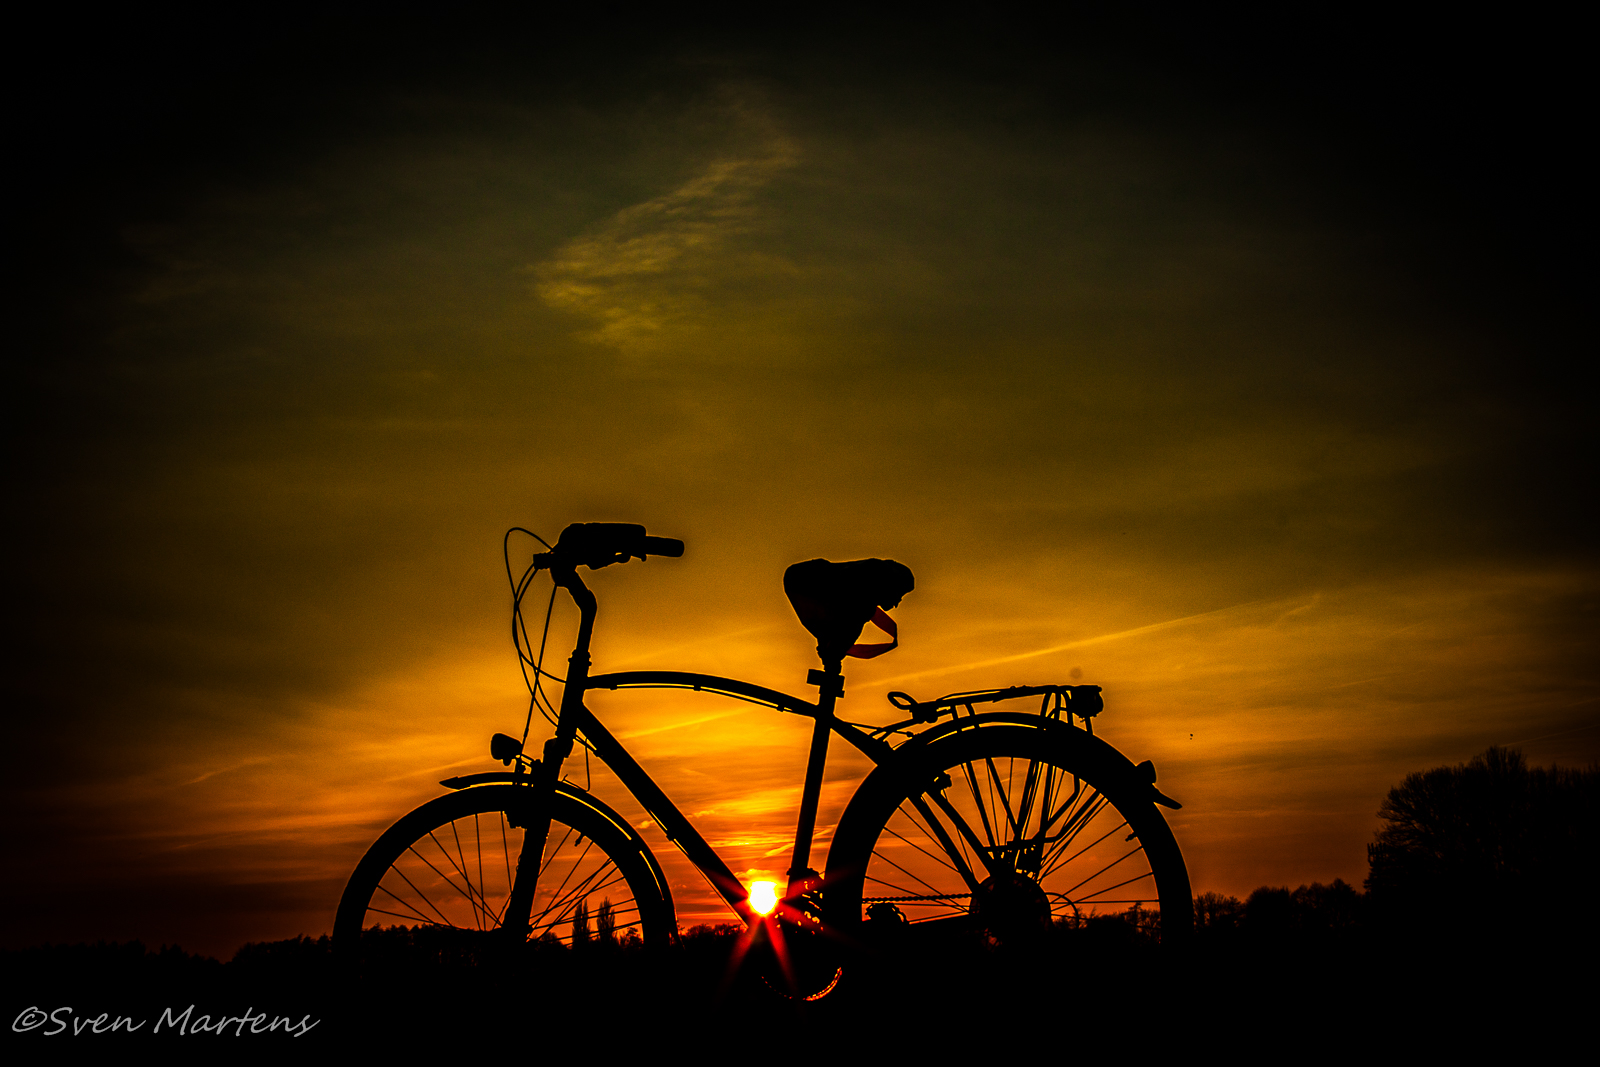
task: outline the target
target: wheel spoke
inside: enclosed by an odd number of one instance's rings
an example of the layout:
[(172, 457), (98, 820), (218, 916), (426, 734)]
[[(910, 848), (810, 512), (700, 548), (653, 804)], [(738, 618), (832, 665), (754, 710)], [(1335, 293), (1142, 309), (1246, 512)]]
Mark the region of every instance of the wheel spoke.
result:
[[(1113, 827), (1101, 836), (1072, 856), (1052, 864), (1050, 869), (1053, 871), (1079, 858), (1102, 842), (1127, 826), (1126, 820)], [(1068, 842), (1063, 842), (1062, 846), (1063, 850)]]
[[(995, 836), (988, 813), (992, 805), (992, 796), (986, 800), (984, 796), (984, 787), (980, 785), (978, 778), (971, 764), (962, 764), (963, 777), (966, 781), (988, 842), (987, 847), (977, 841), (976, 836), (969, 830), (966, 835), (981, 855), (986, 855), (995, 843)], [(940, 806), (955, 819), (953, 809), (946, 798), (946, 803)]]
[[(523, 836), (507, 816), (528, 807), (527, 786), (493, 785), (444, 795), (401, 820), (375, 844), (345, 891), (335, 929), (336, 944), (355, 942), (369, 925), (487, 932), (504, 926)], [(603, 901), (612, 937), (634, 931), (653, 943), (665, 936), (666, 900), (640, 897), (634, 887), (653, 886), (646, 856), (628, 835), (588, 805), (557, 793), (554, 798), (546, 849), (537, 867), (530, 936), (537, 937), (559, 930), (585, 901)], [(499, 862), (485, 852), (497, 847), (502, 851)]]
[[(568, 883), (577, 872), (578, 866), (588, 854), (587, 847), (573, 864), (560, 884), (552, 892), (552, 899), (559, 898), (566, 889)], [(545, 860), (540, 869), (541, 875), (553, 865), (562, 848), (572, 832), (570, 828), (555, 849), (549, 851)]]
[(562, 896), (552, 898), (541, 913), (541, 917), (548, 914), (553, 910), (575, 907), (578, 902), (610, 885), (615, 879), (595, 885), (596, 879), (603, 877), (607, 871), (616, 869), (608, 862), (586, 876)]
[(1140, 853), (1144, 850), (1142, 844), (1137, 847), (1065, 891), (1069, 895), (1073, 893), (1087, 883), (1092, 881), (1108, 871), (1113, 867), (1117, 866), (1132, 856)]
[(994, 764), (994, 760), (985, 760), (989, 772), (993, 795), (997, 793), (1000, 801), (1000, 809), (1006, 815), (1006, 821), (1010, 828), (1009, 839), (1014, 841), (1019, 833), (1019, 825), (1023, 818), (1020, 802), (1017, 812), (1013, 812), (1009, 797), (1011, 781), (1014, 771), (1014, 764), (1008, 761), (1006, 781), (1002, 783)]
[[(497, 821), (499, 825), (502, 839), (503, 857), (505, 862), (506, 878), (505, 884), (508, 888), (508, 904), (509, 902), (509, 888), (514, 885), (514, 878), (511, 867), (510, 858), (511, 849), (507, 832), (507, 820), (503, 813), (496, 812)], [(497, 916), (497, 926), (502, 920), (504, 905), (501, 910), (501, 916)]]
[[(1061, 805), (1053, 809), (1043, 824), (1042, 831), (1048, 840), (1048, 828), (1077, 807), (1084, 798), (1081, 780), (1076, 775), (1072, 775), (1073, 781), (1073, 787), (1071, 793)], [(1062, 775), (1063, 780), (1068, 776), (1065, 772)], [(1066, 832), (1065, 825), (1062, 833)]]
[(484, 914), (488, 914), (487, 900), (485, 895), (486, 885), (483, 875), (483, 853), (481, 829), (479, 822), (479, 815), (475, 813), (473, 817), (474, 839), (478, 871), (478, 884), (480, 897), (484, 904)]
[(977, 879), (973, 872), (973, 857), (984, 855), (969, 826), (962, 825), (959, 814), (956, 815), (957, 833), (953, 839), (935, 812), (928, 806), (923, 796), (911, 800), (912, 808), (908, 811), (902, 808), (902, 813), (914, 829), (927, 835), (928, 839), (937, 844), (940, 851), (933, 854), (946, 856), (948, 865), (972, 885), (977, 885)]
[[(1107, 761), (1102, 743), (1073, 734), (998, 723), (933, 740), (925, 751), (947, 753), (948, 762), (926, 764), (930, 777), (941, 772), (951, 786), (895, 796), (885, 784), (879, 809), (862, 802), (863, 820), (875, 810), (889, 813), (876, 827), (841, 825), (835, 841), (852, 842), (863, 836), (862, 907), (879, 902), (897, 903), (911, 922), (962, 919), (992, 940), (1032, 937), (1040, 919), (1069, 923), (1090, 913), (1136, 904), (1160, 908), (1156, 853), (1177, 864), (1177, 885), (1186, 879), (1165, 823), (1146, 797), (1130, 786), (1125, 796), (1123, 772)], [(1162, 851), (1145, 848), (1147, 831), (1167, 835)], [(1104, 766), (1110, 776), (1102, 780), (1084, 769)], [(1117, 845), (1117, 834), (1127, 835), (1128, 845)], [(853, 869), (848, 854), (839, 869)]]
[[(933, 796), (936, 803), (955, 826), (959, 834), (991, 875), (996, 874), (998, 865), (993, 853), (993, 835), (989, 834), (991, 845), (986, 847), (972, 829), (969, 823), (942, 792), (934, 792)], [(913, 803), (919, 803), (918, 809), (943, 838), (943, 828), (933, 817), (931, 811), (925, 811), (925, 804), (921, 804), (919, 798)], [(979, 800), (979, 812), (987, 831), (988, 817)], [(954, 854), (953, 845), (946, 845), (947, 850)], [(969, 867), (969, 878), (973, 878)]]
[[(1145, 879), (1154, 877), (1154, 872), (1146, 872), (1095, 893), (1084, 896), (1079, 900), (1088, 901), (1099, 895)], [(1130, 901), (1122, 901), (1106, 902), (1101, 903), (1127, 903)]]
[(1096, 789), (1086, 793), (1080, 793), (1075, 804), (1070, 810), (1063, 813), (1067, 816), (1062, 820), (1060, 831), (1051, 841), (1069, 844), (1076, 836), (1098, 813), (1107, 801)]
[[(880, 852), (875, 854), (886, 863), (925, 886), (936, 894), (940, 892), (938, 888)], [(919, 848), (919, 850), (931, 856), (932, 854)]]
[[(1041, 867), (1048, 867), (1052, 870), (1056, 869), (1064, 862), (1070, 862), (1082, 855), (1082, 851), (1063, 860), (1062, 856), (1074, 843), (1082, 831), (1087, 828), (1110, 802), (1096, 791), (1088, 797), (1083, 805), (1066, 822), (1059, 837), (1054, 839), (1049, 850), (1042, 858)], [(1124, 826), (1125, 822), (1107, 833), (1112, 833)], [(1102, 837), (1086, 847), (1092, 848)]]
[[(455, 857), (451, 856), (447, 848), (440, 842), (434, 834), (430, 832), (429, 837), (449, 864), (454, 867), (467, 887), (464, 891), (452, 879), (413, 848), (413, 852), (426, 863), (457, 892), (464, 896), (476, 911), (478, 903), (475, 897), (471, 880)], [(453, 835), (456, 828), (453, 821), (451, 827)]]
[[(624, 876), (613, 860), (602, 851), (603, 863), (572, 885), (573, 877), (579, 876), (585, 862), (596, 845), (593, 839), (587, 839), (582, 850), (576, 858), (570, 861), (571, 865), (561, 883), (552, 892), (549, 900), (530, 923), (530, 937), (535, 938), (558, 927), (573, 916), (579, 903), (591, 896), (624, 881)], [(569, 862), (558, 858), (567, 841), (571, 839), (572, 831), (569, 827), (556, 848), (549, 852), (543, 870), (548, 871), (550, 867)], [(637, 902), (631, 900), (620, 907), (613, 907), (612, 915), (638, 914)]]
[[(902, 886), (878, 877), (868, 877), (866, 881), (894, 890), (903, 897), (917, 899), (921, 899), (927, 895), (915, 893), (910, 887)], [(941, 900), (945, 895), (935, 889), (932, 898)], [(930, 890), (935, 888), (929, 885)]]
[[(1012, 851), (1012, 869), (1019, 868), (1022, 859), (1023, 841), (1027, 834), (1027, 827), (1030, 820), (1036, 791), (1038, 787), (1039, 763), (1029, 759), (1025, 769), (1021, 793), (1014, 813), (1008, 802), (1005, 808), (1011, 828), (1008, 844)], [(1008, 768), (1008, 785), (1015, 772), (1014, 765)], [(1006, 794), (1001, 795), (1005, 800)]]
[(1058, 806), (1052, 806), (1047, 825), (1054, 825), (1056, 821), (1078, 804), (1084, 794), (1083, 783), (1079, 776), (1063, 770), (1060, 775), (1060, 780), (1064, 787), (1065, 782), (1071, 778), (1071, 788), (1066, 797)]
[(473, 883), (467, 869), (469, 865), (466, 860), (461, 841), (458, 821), (452, 821), (450, 828), (456, 848), (456, 855), (449, 858), (467, 886), (473, 908), (474, 918), (477, 928), (481, 931), (483, 914), (477, 895), (480, 891)]
[(1040, 826), (1038, 832), (1032, 835), (1032, 842), (1036, 843), (1042, 840), (1045, 828), (1043, 820), (1050, 810), (1050, 796), (1053, 785), (1053, 767), (1046, 763), (1043, 767), (1043, 783), (1040, 785), (1040, 763), (1030, 762), (1027, 781), (1025, 785), (1024, 798), (1020, 805), (1023, 811), (1017, 834), (1019, 839), (1028, 834), (1028, 826), (1032, 818), (1033, 808), (1036, 802), (1039, 808)]
[(615, 870), (608, 862), (606, 866), (600, 868), (587, 877), (559, 900), (552, 900), (540, 914), (541, 921), (555, 912), (555, 917), (538, 927), (547, 930), (559, 924), (575, 913), (578, 904), (591, 895), (599, 892), (621, 880), (622, 876), (620, 870), (607, 880), (595, 886), (595, 879), (603, 875), (608, 868)]
[[(922, 853), (948, 869), (957, 873), (961, 873), (961, 868), (950, 862), (949, 858), (933, 852), (912, 841), (896, 831), (891, 827), (886, 827), (885, 831), (914, 849)], [(887, 862), (889, 857), (878, 852)]]
[[(425, 856), (412, 847), (409, 851), (436, 873), (450, 888), (470, 901), (470, 894), (464, 891), (458, 886)], [(420, 888), (415, 885), (405, 872), (398, 868), (394, 868), (395, 872), (431, 907), (439, 914), (442, 921), (448, 925), (452, 925), (444, 914)]]
[[(401, 898), (380, 883), (376, 888), (390, 898), (399, 906), (407, 908), (413, 912), (416, 919), (425, 923), (434, 922), (407, 901)], [(382, 914), (397, 914), (386, 911)], [(370, 910), (380, 910), (374, 907)]]

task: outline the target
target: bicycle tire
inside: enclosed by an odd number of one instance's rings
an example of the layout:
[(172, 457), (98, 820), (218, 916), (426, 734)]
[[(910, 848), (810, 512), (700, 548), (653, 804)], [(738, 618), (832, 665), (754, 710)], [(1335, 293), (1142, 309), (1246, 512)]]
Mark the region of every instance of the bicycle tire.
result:
[[(523, 844), (521, 824), (532, 805), (531, 788), (517, 784), (473, 787), (436, 798), (406, 815), (378, 838), (354, 870), (341, 899), (334, 928), (335, 948), (348, 957), (372, 928), (404, 928), (428, 943), (430, 953), (471, 954), (505, 941), (498, 934)], [(632, 940), (631, 929), (646, 946), (668, 943), (676, 932), (669, 888), (646, 844), (613, 811), (581, 790), (562, 784), (552, 796), (551, 822), (530, 917), (527, 941), (563, 944)], [(609, 930), (602, 925), (602, 907), (608, 914)]]
[(841, 817), (829, 854), (826, 903), (829, 921), (871, 941), (874, 930), (941, 930), (1005, 944), (1027, 943), (1110, 918), (1129, 920), (1170, 948), (1189, 942), (1194, 916), (1187, 870), (1172, 831), (1154, 803), (1151, 775), (1085, 731), (1051, 719), (1029, 724), (978, 720), (921, 744), (916, 738), (866, 778)]

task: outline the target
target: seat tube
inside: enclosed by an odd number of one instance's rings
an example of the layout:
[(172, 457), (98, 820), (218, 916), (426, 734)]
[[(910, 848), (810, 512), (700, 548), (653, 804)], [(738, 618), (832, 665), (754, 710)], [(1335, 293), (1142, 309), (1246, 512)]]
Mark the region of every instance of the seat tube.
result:
[(816, 718), (809, 754), (791, 867), (788, 872), (788, 897), (792, 898), (815, 887), (818, 874), (810, 865), (810, 856), (828, 747), (833, 727), (835, 702), (844, 689), (840, 662), (825, 663), (826, 671), (811, 671), (808, 680), (820, 687)]

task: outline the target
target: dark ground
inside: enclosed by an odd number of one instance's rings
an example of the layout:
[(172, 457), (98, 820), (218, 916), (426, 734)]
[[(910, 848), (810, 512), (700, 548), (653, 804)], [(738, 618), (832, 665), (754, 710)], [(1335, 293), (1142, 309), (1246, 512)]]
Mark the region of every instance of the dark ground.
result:
[[(474, 1057), (521, 1050), (605, 1056), (681, 1051), (785, 1061), (809, 1056), (981, 1053), (1028, 1056), (1055, 1045), (1068, 1054), (1260, 1050), (1263, 1054), (1364, 1056), (1521, 1046), (1580, 1033), (1591, 996), (1563, 980), (1568, 964), (1592, 957), (1577, 946), (1444, 947), (1367, 930), (1341, 936), (1304, 935), (1267, 940), (1233, 931), (1198, 938), (1193, 950), (1176, 960), (1137, 936), (1072, 934), (1044, 951), (1022, 954), (958, 944), (858, 960), (831, 996), (808, 1005), (774, 995), (749, 964), (728, 980), (732, 932), (699, 929), (672, 950), (544, 949), (512, 963), (395, 955), (354, 975), (337, 964), (326, 937), (248, 945), (228, 963), (134, 943), (44, 947), (5, 954), (11, 1042), (52, 1059), (68, 1048), (152, 1046), (285, 1055), (315, 1048), (352, 1052), (457, 1048)], [(236, 1019), (223, 1034), (154, 1030), (166, 1010), (177, 1016), (193, 1003), (189, 1024)], [(134, 1033), (108, 1031), (119, 1016), (145, 1024)]]

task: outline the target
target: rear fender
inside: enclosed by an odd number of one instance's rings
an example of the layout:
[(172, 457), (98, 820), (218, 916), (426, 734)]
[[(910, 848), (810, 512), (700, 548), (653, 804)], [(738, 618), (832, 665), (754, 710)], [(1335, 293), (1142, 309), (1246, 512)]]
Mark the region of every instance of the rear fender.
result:
[[(1150, 801), (1175, 810), (1183, 805), (1155, 788), (1156, 772), (1151, 760), (1135, 765), (1120, 752), (1088, 731), (1060, 719), (1022, 712), (993, 712), (971, 716), (959, 716), (913, 736), (895, 749), (897, 756), (905, 756), (910, 767), (926, 755), (935, 753), (942, 742), (948, 744), (950, 738), (975, 730), (996, 726), (1017, 726), (1044, 731), (1054, 737), (1061, 737), (1093, 754), (1094, 761), (1119, 778), (1125, 777), (1138, 783), (1140, 789), (1146, 791)], [(888, 761), (882, 767), (894, 766), (898, 761)]]

